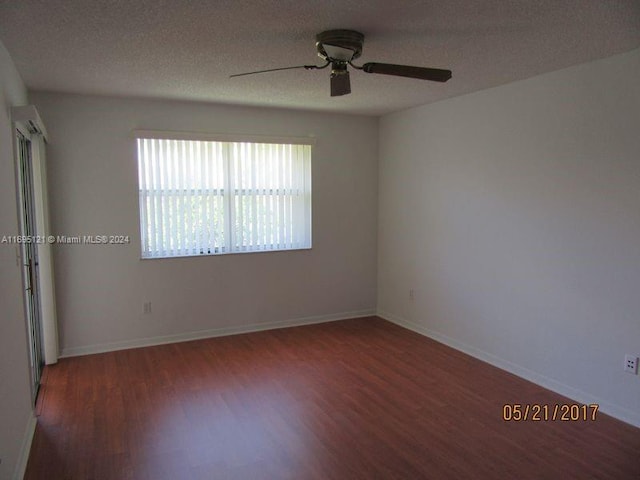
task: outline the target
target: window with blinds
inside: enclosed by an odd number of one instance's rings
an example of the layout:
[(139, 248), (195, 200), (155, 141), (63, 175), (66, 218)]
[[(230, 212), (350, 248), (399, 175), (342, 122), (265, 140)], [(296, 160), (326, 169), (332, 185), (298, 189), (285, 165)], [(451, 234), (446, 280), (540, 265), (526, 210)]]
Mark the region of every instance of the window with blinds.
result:
[(139, 136), (137, 140), (141, 242), (143, 258), (153, 258), (283, 250), (311, 248), (311, 145), (287, 143), (263, 143), (155, 138), (143, 138)]

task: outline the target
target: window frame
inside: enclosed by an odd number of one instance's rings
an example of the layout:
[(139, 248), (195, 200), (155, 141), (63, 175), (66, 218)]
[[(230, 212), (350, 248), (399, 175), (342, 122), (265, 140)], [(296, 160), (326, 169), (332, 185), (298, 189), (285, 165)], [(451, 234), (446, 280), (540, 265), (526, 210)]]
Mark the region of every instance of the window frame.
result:
[[(312, 213), (312, 161), (315, 138), (311, 136), (307, 137), (225, 134), (149, 130), (132, 130), (132, 136), (135, 140), (138, 201), (138, 224), (140, 236), (140, 260), (147, 260), (211, 256), (252, 253), (280, 252), (310, 250), (313, 244)], [(143, 225), (144, 218), (142, 205), (143, 193), (140, 177), (140, 146), (139, 141), (145, 139), (150, 140), (171, 141), (219, 142), (223, 144), (224, 182), (222, 187), (212, 188), (222, 200), (225, 245), (221, 247), (207, 248), (199, 253), (169, 253), (170, 250), (152, 252), (146, 255), (144, 228), (147, 228), (148, 224)], [(271, 144), (289, 146), (307, 146), (311, 149), (304, 161), (309, 163), (303, 166), (303, 172), (305, 189), (303, 195), (304, 224), (302, 228), (305, 233), (303, 245), (287, 248), (267, 248), (268, 243), (252, 245), (241, 245), (237, 240), (235, 234), (236, 228), (231, 228), (232, 223), (237, 221), (238, 214), (233, 203), (238, 196), (245, 196), (250, 199), (259, 196), (259, 189), (255, 186), (248, 188), (231, 182), (231, 169), (234, 162), (229, 153), (233, 144)], [(272, 197), (283, 195), (275, 192)], [(274, 188), (270, 186), (269, 191), (273, 192)], [(248, 191), (252, 194), (240, 193)], [(165, 194), (170, 197), (172, 192)]]

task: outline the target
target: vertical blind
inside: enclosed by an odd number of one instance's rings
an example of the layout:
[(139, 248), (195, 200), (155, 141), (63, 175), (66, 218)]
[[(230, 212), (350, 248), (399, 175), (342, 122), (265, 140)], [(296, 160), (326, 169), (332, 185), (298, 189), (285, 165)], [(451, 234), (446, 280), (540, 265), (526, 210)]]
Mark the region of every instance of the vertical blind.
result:
[(142, 258), (170, 257), (311, 248), (311, 145), (187, 140), (179, 139), (137, 138)]

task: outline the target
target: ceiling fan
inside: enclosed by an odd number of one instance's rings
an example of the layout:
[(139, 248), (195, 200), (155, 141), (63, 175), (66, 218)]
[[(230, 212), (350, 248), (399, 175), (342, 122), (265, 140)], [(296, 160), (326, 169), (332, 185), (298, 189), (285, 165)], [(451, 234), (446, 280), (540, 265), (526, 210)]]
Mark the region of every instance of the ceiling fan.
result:
[(319, 57), (327, 62), (323, 65), (303, 65), (263, 70), (232, 75), (230, 77), (236, 77), (255, 74), (285, 70), (303, 68), (307, 70), (316, 70), (323, 69), (331, 65), (330, 83), (331, 89), (331, 96), (339, 96), (351, 93), (350, 80), (348, 66), (368, 73), (381, 74), (441, 82), (445, 82), (451, 78), (452, 72), (448, 70), (372, 62), (366, 63), (361, 66), (355, 65), (351, 62), (361, 56), (364, 39), (364, 35), (358, 31), (340, 29), (338, 30), (327, 30), (316, 35), (316, 48)]

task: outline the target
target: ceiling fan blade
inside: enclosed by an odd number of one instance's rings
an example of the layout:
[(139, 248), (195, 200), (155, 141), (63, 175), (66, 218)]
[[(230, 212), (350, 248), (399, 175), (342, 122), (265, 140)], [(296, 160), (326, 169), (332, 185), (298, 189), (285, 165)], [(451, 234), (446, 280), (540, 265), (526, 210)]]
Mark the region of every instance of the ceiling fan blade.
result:
[(345, 70), (345, 71), (338, 73), (332, 73), (330, 77), (331, 95), (332, 97), (345, 95), (351, 93), (350, 81), (349, 72)]
[(307, 70), (322, 69), (329, 65), (329, 63), (321, 66), (311, 65), (303, 65), (288, 67), (276, 68), (250, 72), (238, 74), (230, 75), (229, 79), (230, 78), (249, 75), (278, 71), (296, 69), (303, 68)]
[(452, 72), (449, 70), (429, 68), (390, 64), (371, 62), (373, 63), (366, 63), (360, 68), (368, 73), (382, 74), (434, 81), (441, 82), (445, 82), (452, 77)]

